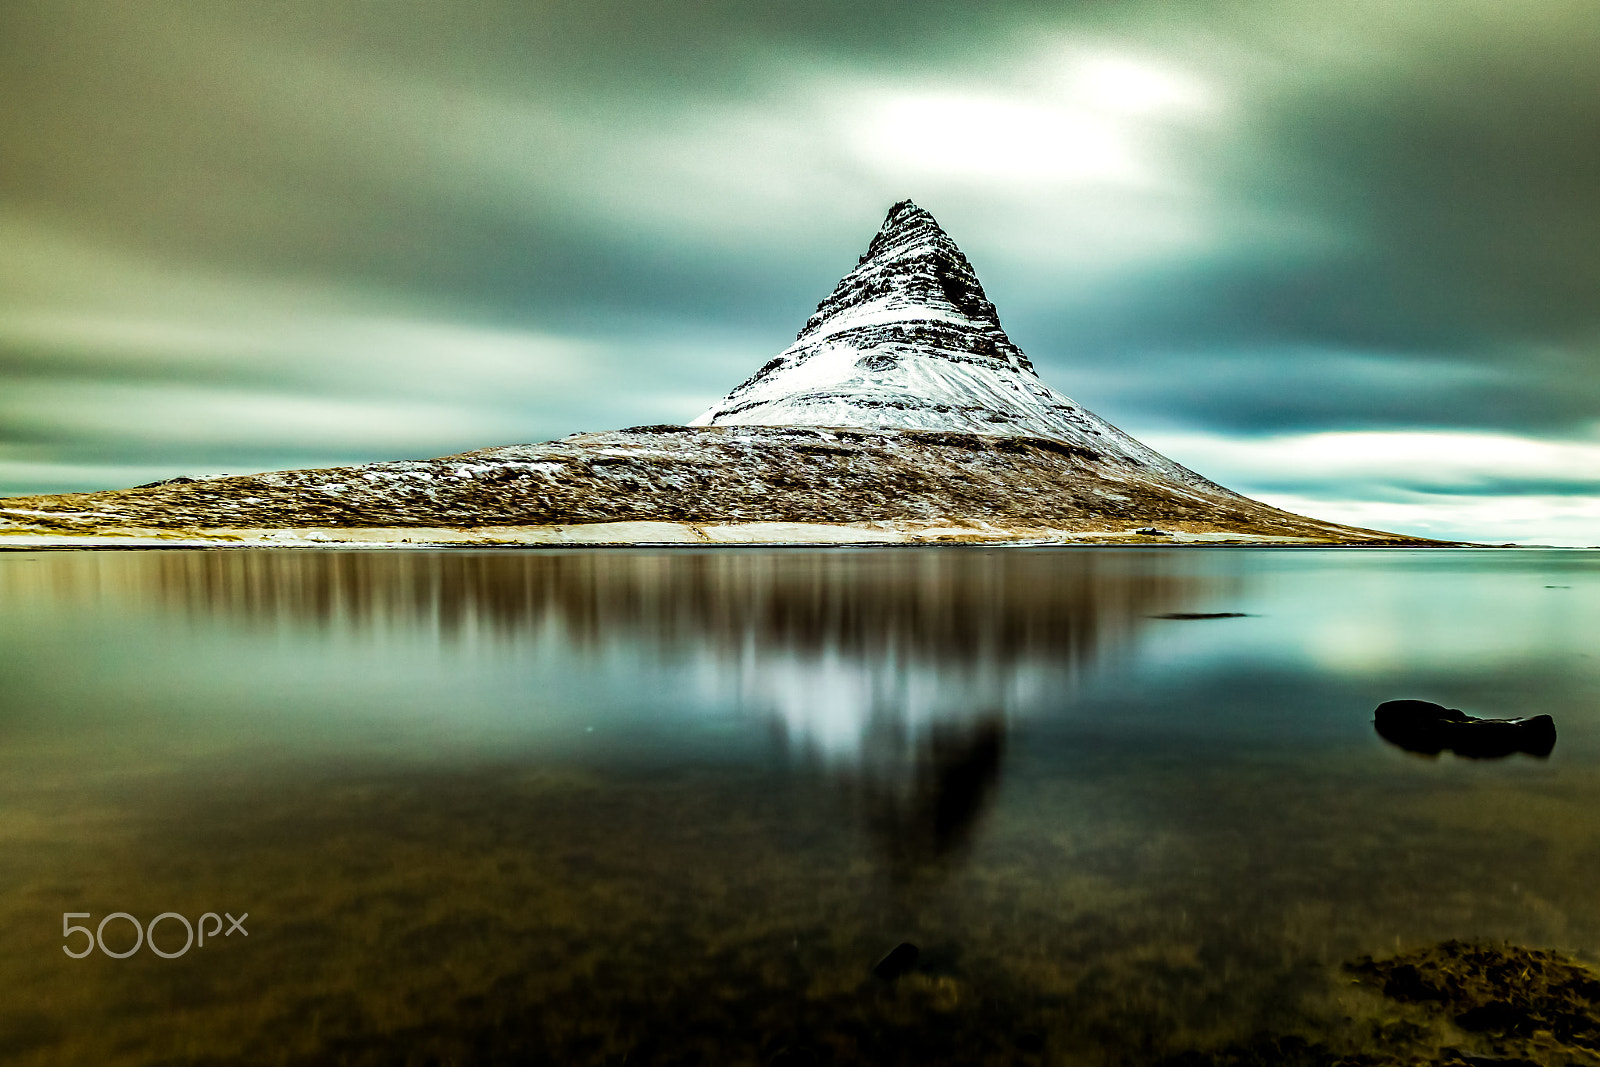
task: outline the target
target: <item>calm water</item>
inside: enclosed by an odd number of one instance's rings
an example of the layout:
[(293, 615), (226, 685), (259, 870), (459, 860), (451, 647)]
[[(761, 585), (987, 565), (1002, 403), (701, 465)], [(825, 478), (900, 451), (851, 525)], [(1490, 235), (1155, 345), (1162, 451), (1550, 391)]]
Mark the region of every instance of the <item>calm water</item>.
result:
[[(0, 553), (0, 1061), (24, 1063), (412, 1062), (695, 1063), (961, 1062), (1143, 1063), (1268, 1032), (1359, 1046), (1391, 1009), (1340, 972), (1341, 961), (1454, 938), (1497, 938), (1600, 958), (1600, 553), (1523, 551), (990, 549), (882, 550)], [(1397, 696), (1430, 699), (1482, 716), (1554, 715), (1560, 738), (1549, 759), (1417, 757), (1374, 736), (1372, 707)], [(66, 912), (137, 917), (248, 913), (243, 929), (167, 960), (145, 947), (119, 960), (61, 933)], [(919, 966), (894, 982), (872, 977), (873, 964), (902, 940), (920, 946)], [(111, 953), (136, 945), (132, 924), (115, 918), (101, 932)], [(183, 948), (183, 923), (169, 918), (152, 935), (164, 952)], [(1178, 621), (1162, 614), (1219, 612), (1247, 617)]]

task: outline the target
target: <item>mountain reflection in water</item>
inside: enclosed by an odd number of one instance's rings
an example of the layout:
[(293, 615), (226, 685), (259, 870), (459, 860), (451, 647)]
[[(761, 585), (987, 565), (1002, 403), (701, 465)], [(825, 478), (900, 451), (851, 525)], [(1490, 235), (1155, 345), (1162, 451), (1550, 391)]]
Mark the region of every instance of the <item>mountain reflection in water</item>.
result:
[(969, 722), (936, 724), (918, 750), (907, 754), (905, 736), (870, 736), (860, 786), (866, 822), (889, 865), (890, 876), (900, 883), (935, 868), (965, 847), (999, 786), (1007, 727), (1001, 715), (978, 716)]
[(1230, 583), (1190, 573), (1168, 573), (1147, 554), (951, 550), (922, 552), (697, 551), (675, 549), (656, 552), (581, 551), (564, 553), (172, 552), (117, 559), (118, 567), (85, 573), (77, 558), (47, 557), (27, 577), (50, 596), (176, 606), (197, 623), (311, 627), (357, 639), (405, 631), (447, 644), (559, 647), (563, 657), (593, 665), (619, 653), (644, 665), (693, 665), (689, 682), (698, 692), (664, 698), (676, 716), (688, 695), (774, 718), (791, 759), (857, 764), (873, 738), (904, 750), (926, 750), (933, 724), (998, 723), (1056, 705), (1076, 688), (1079, 674), (1127, 643), (1154, 610), (1177, 608)]

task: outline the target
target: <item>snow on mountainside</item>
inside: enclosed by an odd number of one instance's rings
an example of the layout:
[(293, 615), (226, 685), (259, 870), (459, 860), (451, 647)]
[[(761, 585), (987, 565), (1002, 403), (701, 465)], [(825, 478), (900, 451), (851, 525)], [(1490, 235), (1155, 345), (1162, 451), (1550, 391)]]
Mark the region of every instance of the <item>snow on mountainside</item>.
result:
[(1007, 336), (969, 261), (929, 213), (908, 200), (895, 204), (864, 255), (805, 324), (794, 343), (689, 425), (797, 425), (950, 431), (1049, 438), (1088, 448), (1112, 460), (1123, 458), (1185, 484), (1221, 488), (1159, 454), (1043, 383), (1026, 357)]

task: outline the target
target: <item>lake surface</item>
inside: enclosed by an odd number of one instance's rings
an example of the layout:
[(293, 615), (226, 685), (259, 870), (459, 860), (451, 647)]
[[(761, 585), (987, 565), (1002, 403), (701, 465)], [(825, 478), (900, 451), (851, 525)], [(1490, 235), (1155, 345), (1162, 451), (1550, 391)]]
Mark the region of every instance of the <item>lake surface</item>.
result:
[[(1427, 1027), (1340, 969), (1343, 962), (1463, 937), (1553, 948), (1584, 961), (1600, 956), (1600, 552), (1515, 550), (990, 549), (367, 551), (0, 552), (0, 1061), (11, 1063), (1149, 1063), (1276, 1034), (1339, 1047), (1433, 1048), (1460, 1035)], [(1373, 707), (1406, 696), (1484, 716), (1554, 715), (1560, 736), (1551, 756), (1482, 760), (1410, 754), (1373, 733)], [(182, 919), (164, 919), (138, 948), (130, 919), (108, 919), (94, 952), (62, 923), (95, 926), (113, 914), (249, 917), (186, 951)], [(918, 946), (917, 964), (893, 980), (872, 967), (901, 941)]]

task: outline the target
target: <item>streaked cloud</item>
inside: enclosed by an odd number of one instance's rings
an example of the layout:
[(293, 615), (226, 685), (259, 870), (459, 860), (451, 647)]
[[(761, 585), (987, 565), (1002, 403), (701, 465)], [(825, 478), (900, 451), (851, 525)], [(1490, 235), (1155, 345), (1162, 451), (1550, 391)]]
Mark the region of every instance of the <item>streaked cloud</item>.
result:
[(1149, 440), (1165, 450), (1258, 484), (1278, 488), (1310, 478), (1325, 482), (1398, 484), (1417, 491), (1468, 492), (1481, 488), (1525, 484), (1537, 487), (1542, 481), (1561, 482), (1600, 491), (1600, 426), (1599, 422), (1588, 440), (1539, 440), (1499, 434), (1426, 431), (1336, 432), (1246, 439), (1192, 435), (1151, 435)]
[(1258, 499), (1292, 512), (1371, 529), (1402, 531), (1441, 539), (1493, 544), (1543, 545), (1561, 547), (1600, 547), (1595, 531), (1600, 528), (1600, 496), (1521, 493), (1503, 496), (1451, 496), (1447, 494), (1418, 494), (1408, 501), (1376, 500), (1347, 495), (1318, 496), (1267, 492), (1255, 494)]
[(1531, 540), (1580, 539), (1596, 490), (1586, 473), (1600, 410), (1600, 139), (1600, 12), (1584, 0), (1524, 5), (1458, 0), (1447, 19), (1423, 0), (1272, 0), (1245, 8), (1147, 2), (1067, 8), (1024, 0), (980, 6), (931, 0), (915, 16), (876, 0), (789, 5), (452, 4), (404, 0), (382, 10), (351, 3), (101, 5), (20, 0), (0, 18), (0, 492), (78, 487), (158, 466), (200, 471), (421, 454), (692, 415), (782, 347), (861, 250), (888, 203), (909, 195), (933, 210), (972, 258), (1008, 328), (1052, 384), (1222, 481), (1304, 502), (1312, 513), (1420, 532), (1523, 529)]
[(1446, 539), (1600, 545), (1600, 428), (1599, 424), (1582, 440), (1539, 440), (1502, 434), (1425, 431), (1336, 432), (1243, 439), (1201, 434), (1149, 434), (1144, 440), (1182, 463), (1237, 490), (1292, 511), (1371, 528), (1403, 529)]

